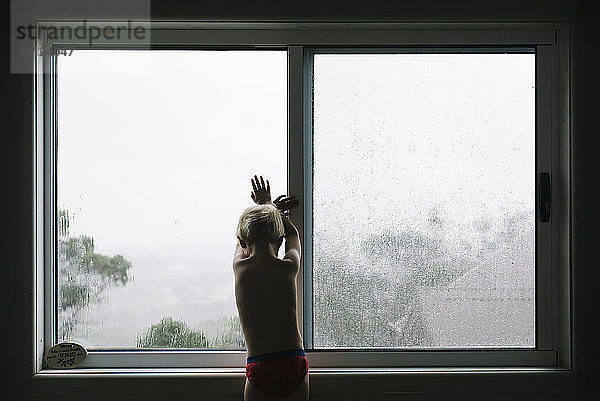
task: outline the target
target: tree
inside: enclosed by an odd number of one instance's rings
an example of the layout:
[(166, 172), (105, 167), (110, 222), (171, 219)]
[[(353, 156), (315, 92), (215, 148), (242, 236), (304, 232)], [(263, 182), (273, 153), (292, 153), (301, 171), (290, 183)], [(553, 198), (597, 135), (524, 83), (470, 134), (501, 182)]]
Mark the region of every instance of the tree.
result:
[(94, 238), (85, 235), (71, 236), (70, 231), (71, 219), (67, 210), (59, 210), (58, 222), (58, 306), (59, 314), (58, 335), (60, 339), (67, 339), (79, 322), (81, 311), (91, 303), (100, 301), (109, 287), (126, 285), (129, 280), (128, 271), (131, 267), (131, 263), (120, 255), (109, 257), (94, 252)]
[(171, 319), (170, 315), (162, 318), (158, 324), (153, 325), (135, 340), (138, 348), (201, 348), (224, 349), (245, 349), (245, 343), (238, 316), (231, 317), (223, 316), (215, 320), (205, 321), (216, 325), (220, 330), (211, 339), (204, 333), (200, 330), (191, 330), (184, 321)]
[(386, 232), (369, 236), (363, 241), (361, 249), (365, 256), (365, 270), (352, 269), (348, 261), (331, 255), (315, 253), (315, 265), (320, 283), (315, 282), (315, 329), (317, 336), (334, 336), (327, 341), (329, 346), (358, 346), (377, 347), (428, 346), (431, 340), (425, 324), (418, 290), (420, 286), (425, 286), (440, 282), (448, 282), (458, 274), (458, 269), (444, 269), (444, 246), (441, 240), (415, 231), (407, 230), (397, 234)]
[(184, 321), (174, 320), (171, 316), (161, 318), (160, 323), (152, 325), (145, 333), (136, 340), (137, 347), (142, 348), (207, 348), (209, 343), (203, 332), (191, 330)]
[(425, 319), (421, 297), (422, 288), (448, 286), (478, 265), (489, 265), (491, 260), (503, 265), (518, 263), (526, 266), (531, 257), (534, 241), (533, 225), (526, 218), (527, 214), (518, 212), (504, 216), (502, 229), (495, 233), (491, 233), (491, 221), (487, 220), (477, 220), (472, 223), (480, 234), (480, 245), (473, 244), (470, 240), (458, 238), (459, 248), (449, 244), (444, 238), (446, 223), (435, 207), (429, 212), (428, 231), (405, 230), (398, 232), (389, 230), (367, 236), (361, 244), (363, 261), (349, 261), (315, 242), (313, 292), (314, 331), (319, 346), (332, 347), (349, 346), (374, 347), (435, 346)]
[(245, 349), (246, 346), (238, 315), (231, 317), (221, 317), (218, 322), (221, 329), (211, 342), (211, 348), (220, 349)]

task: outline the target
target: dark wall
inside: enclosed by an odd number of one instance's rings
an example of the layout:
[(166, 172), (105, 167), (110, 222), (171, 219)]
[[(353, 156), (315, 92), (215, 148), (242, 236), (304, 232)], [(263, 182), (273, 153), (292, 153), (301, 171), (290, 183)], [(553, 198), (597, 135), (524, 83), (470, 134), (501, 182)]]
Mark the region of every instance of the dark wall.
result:
[[(292, 21), (563, 21), (569, 21), (571, 31), (572, 109), (572, 276), (575, 296), (573, 300), (575, 367), (580, 387), (573, 387), (573, 399), (582, 399), (574, 395), (584, 388), (595, 386), (597, 368), (594, 349), (598, 342), (595, 319), (599, 316), (593, 306), (597, 274), (596, 269), (600, 268), (597, 249), (599, 220), (595, 207), (594, 187), (600, 184), (596, 115), (598, 104), (596, 99), (598, 63), (598, 2), (581, 0), (520, 1), (506, 0), (417, 1), (413, 2), (373, 0), (366, 1), (340, 0), (335, 1), (221, 0), (187, 2), (165, 1), (152, 1), (152, 17), (159, 19), (174, 19)], [(8, 37), (10, 27), (8, 2), (4, 2), (5, 18), (3, 99), (5, 122), (2, 129), (2, 176), (5, 190), (2, 195), (5, 205), (2, 220), (3, 269), (2, 294), (5, 322), (1, 330), (7, 346), (2, 357), (13, 363), (14, 369), (10, 372), (24, 372), (30, 369), (27, 361), (15, 359), (12, 351), (22, 345), (32, 327), (26, 313), (31, 306), (27, 304), (26, 283), (15, 281), (14, 271), (31, 268), (32, 256), (32, 205), (31, 201), (32, 175), (32, 147), (31, 124), (12, 118), (17, 111), (30, 110), (27, 94), (15, 91), (32, 77), (9, 74)], [(10, 381), (2, 389), (19, 392), (13, 377), (4, 374), (2, 379)], [(516, 394), (498, 399), (539, 399), (530, 395)], [(29, 396), (23, 399), (38, 399), (41, 397)], [(567, 399), (562, 396), (555, 399)]]
[(599, 227), (597, 187), (600, 182), (600, 171), (598, 139), (598, 124), (595, 120), (598, 112), (598, 75), (600, 68), (598, 60), (600, 52), (599, 39), (599, 14), (597, 1), (591, 1), (584, 5), (571, 22), (572, 116), (572, 259), (575, 296), (573, 303), (574, 327), (575, 332), (574, 353), (575, 368), (580, 372), (587, 385), (595, 385), (597, 394), (597, 346), (598, 340), (597, 321), (598, 313), (594, 306), (594, 298), (598, 285), (598, 274), (597, 270), (600, 266), (598, 250)]
[(279, 0), (256, 0), (252, 1), (240, 0), (201, 0), (184, 2), (152, 1), (152, 18), (211, 19), (277, 21), (283, 20), (306, 21), (366, 21), (429, 21), (434, 20), (453, 21), (510, 20), (523, 21), (566, 20), (577, 14), (585, 0), (520, 0), (449, 0), (445, 1), (435, 0), (408, 1), (398, 0), (370, 0), (366, 1), (350, 0)]

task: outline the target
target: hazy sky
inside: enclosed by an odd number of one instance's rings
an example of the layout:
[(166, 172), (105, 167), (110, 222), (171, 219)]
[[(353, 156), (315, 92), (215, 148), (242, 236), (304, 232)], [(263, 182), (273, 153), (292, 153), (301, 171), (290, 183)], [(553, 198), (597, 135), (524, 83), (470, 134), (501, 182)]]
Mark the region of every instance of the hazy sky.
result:
[(74, 217), (75, 230), (93, 235), (100, 251), (111, 253), (134, 249), (157, 249), (170, 252), (177, 248), (209, 249), (213, 252), (223, 252), (232, 246), (238, 216), (244, 208), (252, 204), (250, 179), (253, 174), (262, 174), (269, 178), (274, 194), (286, 193), (286, 53), (282, 51), (152, 51), (75, 51), (72, 56), (59, 58), (59, 201), (61, 207), (67, 207)]
[(431, 207), (437, 207), (442, 217), (456, 224), (467, 224), (481, 216), (490, 217), (499, 223), (502, 212), (529, 211), (533, 222), (535, 152), (535, 54), (316, 54), (314, 64), (314, 179), (315, 229), (330, 233), (328, 238), (359, 239), (364, 233), (407, 225), (422, 226)]
[[(99, 250), (111, 253), (126, 249), (207, 247), (221, 251), (231, 244), (239, 211), (251, 204), (249, 179), (254, 172), (270, 177), (274, 194), (286, 192), (286, 52), (280, 51), (76, 51), (71, 57), (59, 57), (59, 203), (74, 215), (74, 230), (94, 235)], [(534, 68), (535, 54), (367, 54), (359, 55), (316, 55), (315, 65), (315, 206), (327, 215), (329, 205), (342, 213), (351, 212), (358, 201), (371, 205), (369, 216), (390, 217), (395, 221), (414, 218), (434, 204), (442, 204), (459, 218), (503, 205), (532, 205), (534, 193)], [(339, 198), (334, 204), (321, 200)]]

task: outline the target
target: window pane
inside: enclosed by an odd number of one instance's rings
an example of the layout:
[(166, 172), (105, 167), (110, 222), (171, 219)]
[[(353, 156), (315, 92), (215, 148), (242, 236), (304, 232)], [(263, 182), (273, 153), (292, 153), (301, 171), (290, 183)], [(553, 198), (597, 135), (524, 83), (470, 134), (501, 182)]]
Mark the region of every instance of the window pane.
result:
[(245, 348), (235, 306), (232, 265), (237, 219), (244, 208), (250, 205), (250, 176), (261, 173), (270, 179), (275, 194), (286, 193), (287, 58), (285, 51), (80, 51), (58, 58), (58, 116), (57, 195), (59, 215), (58, 284), (58, 340), (74, 340), (89, 348), (142, 347), (170, 347)]
[(357, 347), (446, 348), (535, 347), (535, 193), (535, 54), (316, 54), (314, 60), (314, 264), (313, 268), (314, 348)]

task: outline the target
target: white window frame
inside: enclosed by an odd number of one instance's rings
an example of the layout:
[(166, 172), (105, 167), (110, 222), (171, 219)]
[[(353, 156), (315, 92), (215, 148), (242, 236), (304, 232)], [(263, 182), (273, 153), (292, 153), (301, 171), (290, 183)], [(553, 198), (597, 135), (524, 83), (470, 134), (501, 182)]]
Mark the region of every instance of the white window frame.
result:
[[(437, 375), (451, 373), (465, 375), (496, 373), (522, 374), (559, 372), (571, 368), (570, 269), (569, 93), (568, 26), (562, 23), (330, 23), (152, 22), (151, 41), (153, 48), (236, 49), (286, 49), (288, 54), (288, 192), (304, 200), (294, 211), (303, 246), (303, 260), (298, 281), (298, 316), (311, 366), (311, 376), (332, 378), (341, 374), (361, 374), (369, 377), (404, 374)], [(536, 51), (536, 202), (540, 172), (551, 172), (552, 210), (550, 223), (539, 223), (539, 211), (536, 203), (536, 348), (530, 349), (414, 351), (376, 350), (315, 350), (311, 348), (310, 318), (302, 310), (310, 308), (310, 288), (312, 253), (311, 221), (312, 201), (312, 55), (321, 48), (350, 48), (465, 47), (531, 47)], [(139, 377), (170, 377), (191, 387), (186, 377), (204, 377), (238, 380), (243, 377), (246, 353), (241, 351), (91, 351), (81, 368), (65, 371), (50, 370), (43, 367), (43, 352), (54, 343), (56, 306), (55, 287), (55, 178), (56, 104), (52, 101), (56, 93), (54, 58), (48, 54), (36, 56), (35, 91), (34, 211), (35, 221), (33, 277), (34, 314), (33, 375), (38, 379), (81, 378), (88, 381), (107, 373), (114, 373), (116, 378)], [(84, 41), (50, 39), (42, 34), (37, 40), (37, 48), (116, 48), (101, 38), (91, 47)], [(38, 21), (45, 26), (66, 26), (66, 21)], [(120, 42), (119, 48), (135, 48), (136, 43)], [(238, 394), (222, 383), (225, 393)]]

